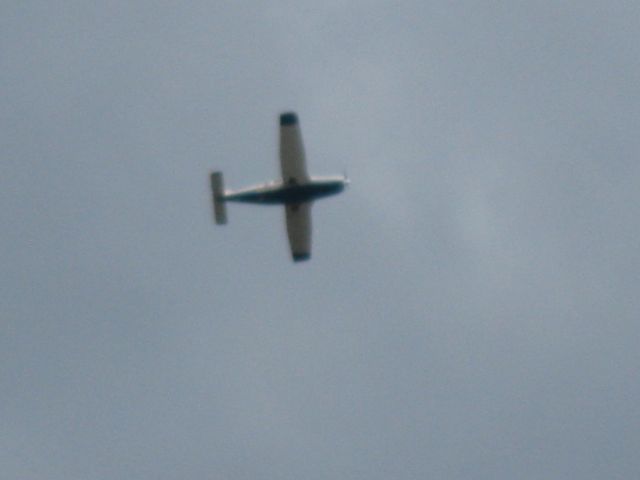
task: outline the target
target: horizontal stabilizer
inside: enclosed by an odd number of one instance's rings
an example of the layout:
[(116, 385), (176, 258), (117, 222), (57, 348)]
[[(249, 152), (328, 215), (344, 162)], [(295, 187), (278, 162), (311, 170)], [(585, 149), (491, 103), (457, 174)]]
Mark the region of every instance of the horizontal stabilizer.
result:
[(214, 211), (214, 216), (216, 224), (227, 224), (226, 205), (224, 195), (224, 185), (222, 172), (211, 172), (211, 186)]

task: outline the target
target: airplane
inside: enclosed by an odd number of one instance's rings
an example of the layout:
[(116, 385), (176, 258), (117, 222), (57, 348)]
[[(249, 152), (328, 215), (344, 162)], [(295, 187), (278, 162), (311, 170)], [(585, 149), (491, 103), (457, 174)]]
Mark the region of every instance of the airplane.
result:
[(227, 224), (226, 202), (234, 202), (283, 205), (285, 209), (285, 220), (291, 253), (294, 262), (309, 260), (311, 255), (311, 206), (316, 199), (337, 194), (343, 191), (350, 183), (346, 176), (338, 176), (310, 177), (307, 172), (303, 142), (297, 114), (293, 112), (285, 112), (280, 115), (279, 140), (279, 153), (282, 178), (268, 183), (236, 190), (225, 190), (222, 171), (214, 171), (210, 175), (215, 220), (216, 224)]

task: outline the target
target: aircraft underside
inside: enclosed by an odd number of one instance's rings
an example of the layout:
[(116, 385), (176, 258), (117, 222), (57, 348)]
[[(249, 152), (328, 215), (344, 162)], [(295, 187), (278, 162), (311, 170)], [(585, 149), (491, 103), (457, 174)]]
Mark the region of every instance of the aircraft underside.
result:
[(307, 172), (304, 149), (297, 115), (293, 111), (280, 114), (280, 145), (279, 154), (282, 177), (280, 181), (236, 190), (225, 190), (222, 172), (216, 170), (210, 174), (215, 223), (220, 224), (227, 224), (226, 202), (238, 202), (258, 204), (279, 204), (284, 206), (286, 228), (292, 257), (295, 262), (308, 260), (311, 255), (311, 232), (312, 228), (311, 209), (314, 200), (340, 193), (350, 183), (346, 177), (331, 176), (319, 177), (310, 177)]
[(232, 201), (248, 203), (277, 204), (297, 204), (332, 195), (339, 193), (345, 188), (343, 182), (322, 182), (320, 183), (311, 183), (300, 185), (294, 185), (272, 188), (262, 188), (249, 191), (233, 193), (227, 193), (224, 197), (224, 201)]

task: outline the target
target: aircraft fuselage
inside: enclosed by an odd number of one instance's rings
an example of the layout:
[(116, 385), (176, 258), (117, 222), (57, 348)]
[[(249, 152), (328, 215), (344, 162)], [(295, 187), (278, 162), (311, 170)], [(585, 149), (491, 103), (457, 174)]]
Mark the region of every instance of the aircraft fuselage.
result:
[(301, 183), (291, 182), (286, 184), (282, 182), (276, 182), (234, 191), (226, 191), (223, 197), (224, 201), (230, 201), (247, 203), (268, 204), (298, 204), (333, 195), (342, 192), (349, 181), (342, 177), (316, 177), (307, 182)]

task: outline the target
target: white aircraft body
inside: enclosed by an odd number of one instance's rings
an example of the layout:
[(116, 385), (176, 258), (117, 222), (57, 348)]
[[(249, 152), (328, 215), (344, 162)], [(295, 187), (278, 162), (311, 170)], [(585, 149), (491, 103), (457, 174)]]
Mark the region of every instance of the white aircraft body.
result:
[(346, 176), (310, 177), (307, 172), (303, 142), (297, 115), (291, 111), (280, 115), (280, 142), (279, 151), (282, 180), (236, 190), (225, 190), (222, 172), (211, 172), (211, 183), (216, 224), (225, 224), (227, 220), (226, 209), (226, 202), (236, 202), (266, 204), (279, 204), (285, 207), (286, 226), (293, 260), (297, 262), (309, 259), (311, 254), (311, 207), (314, 200), (339, 193), (350, 183)]

